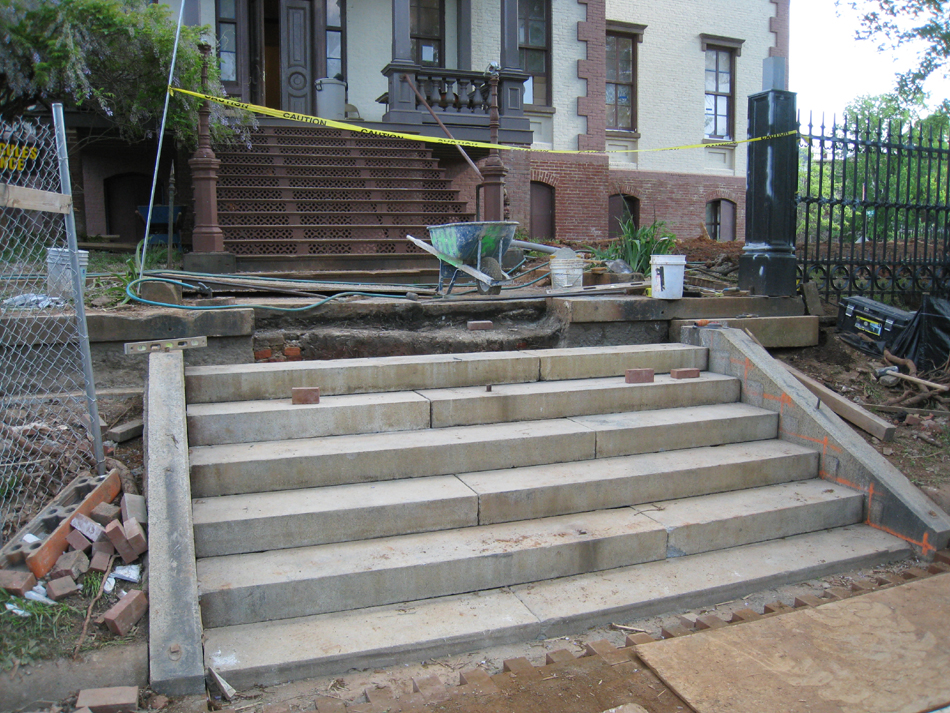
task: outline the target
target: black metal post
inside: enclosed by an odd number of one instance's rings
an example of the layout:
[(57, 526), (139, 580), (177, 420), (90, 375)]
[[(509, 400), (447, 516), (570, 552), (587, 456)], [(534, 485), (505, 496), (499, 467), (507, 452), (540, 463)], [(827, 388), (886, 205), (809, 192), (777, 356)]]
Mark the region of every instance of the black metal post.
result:
[(752, 142), (748, 146), (746, 217), (746, 244), (739, 262), (739, 287), (758, 295), (789, 296), (796, 294), (796, 273), (795, 240), (796, 210), (795, 197), (798, 180), (798, 144), (795, 93), (774, 89), (749, 96), (749, 123), (750, 139), (795, 131), (789, 136)]

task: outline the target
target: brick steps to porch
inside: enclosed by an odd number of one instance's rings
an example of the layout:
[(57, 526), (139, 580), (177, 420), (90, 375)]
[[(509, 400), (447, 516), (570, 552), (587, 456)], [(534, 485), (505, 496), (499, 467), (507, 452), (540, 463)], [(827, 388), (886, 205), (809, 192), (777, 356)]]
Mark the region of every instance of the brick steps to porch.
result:
[(217, 153), (222, 162), (218, 183), (219, 219), (226, 249), (244, 262), (295, 257), (311, 263), (306, 268), (319, 270), (322, 256), (362, 254), (375, 256), (374, 271), (402, 270), (409, 261), (416, 267), (423, 259), (434, 272), (438, 262), (404, 239), (408, 233), (425, 239), (429, 225), (473, 220), (429, 149), (422, 145), (325, 128), (266, 125), (252, 135), (252, 144), (245, 149), (229, 147)]
[[(778, 439), (778, 414), (739, 402), (739, 380), (704, 371), (695, 379), (671, 379), (671, 368), (706, 366), (706, 350), (682, 344), (466, 354), (187, 368), (185, 376), (197, 567), (205, 638), (205, 661), (235, 686), (262, 684), (471, 650), (479, 647), (576, 631), (583, 627), (721, 601), (765, 588), (903, 557), (911, 553), (905, 542), (864, 525), (864, 495), (818, 478), (818, 452)], [(288, 399), (292, 387), (320, 386), (320, 403), (296, 406)], [(654, 383), (626, 384), (626, 368), (654, 368)]]

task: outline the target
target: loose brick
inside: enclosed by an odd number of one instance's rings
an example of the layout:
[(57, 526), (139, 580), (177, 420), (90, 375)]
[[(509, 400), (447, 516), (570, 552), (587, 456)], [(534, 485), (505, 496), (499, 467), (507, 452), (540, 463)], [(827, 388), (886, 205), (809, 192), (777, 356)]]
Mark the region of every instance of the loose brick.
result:
[(292, 387), (292, 404), (300, 405), (311, 404), (318, 404), (320, 401), (320, 391), (319, 387)]
[(676, 618), (678, 618), (680, 624), (685, 628), (689, 630), (696, 630), (696, 619), (691, 615), (680, 615)]
[(104, 530), (102, 526), (83, 514), (79, 513), (72, 516), (71, 523), (72, 528), (79, 531), (94, 543), (100, 540), (104, 537)]
[(628, 647), (652, 643), (658, 640), (647, 632), (639, 632), (626, 636), (625, 642)]
[(467, 326), (468, 330), (472, 331), (485, 330), (489, 330), (493, 329), (493, 322), (489, 320), (471, 320), (467, 322)]
[(254, 351), (254, 359), (257, 361), (270, 359), (272, 357), (273, 353), (270, 348), (263, 349)]
[(564, 648), (546, 653), (546, 664), (549, 665), (574, 661), (575, 659), (574, 655), (569, 651)]
[(107, 526), (110, 522), (118, 517), (120, 512), (120, 508), (109, 503), (103, 503), (97, 504), (90, 514), (90, 518), (103, 527)]
[(138, 708), (138, 687), (132, 686), (128, 687), (115, 687), (81, 690), (76, 702), (76, 708), (86, 707), (94, 713), (131, 713)]
[(523, 656), (518, 658), (510, 659), (503, 661), (503, 671), (509, 673), (518, 678), (526, 680), (536, 680), (541, 678), (540, 674), (536, 668)]
[(142, 590), (134, 590), (129, 592), (103, 615), (103, 621), (112, 633), (118, 636), (124, 636), (141, 618), (148, 609), (147, 595)]
[(87, 556), (82, 551), (76, 550), (65, 553), (59, 557), (49, 574), (50, 578), (55, 580), (64, 577), (70, 577), (75, 581), (88, 571), (90, 562)]
[(625, 369), (625, 383), (629, 384), (642, 383), (653, 383), (655, 374), (653, 368), (634, 368), (634, 369)]
[(77, 530), (71, 530), (66, 538), (67, 543), (75, 550), (83, 552), (92, 547), (92, 543), (82, 533)]
[(661, 635), (663, 639), (668, 639), (681, 636), (689, 635), (692, 632), (679, 624), (671, 624), (661, 628)]
[(23, 597), (25, 593), (33, 588), (36, 584), (36, 579), (32, 572), (27, 571), (9, 570), (0, 570), (0, 587), (12, 595)]
[(113, 521), (106, 528), (105, 533), (108, 538), (125, 564), (129, 564), (135, 561), (138, 556), (135, 550), (129, 543), (125, 536), (124, 530), (121, 524), (117, 521)]
[(296, 359), (302, 356), (301, 348), (297, 346), (285, 346), (283, 349), (283, 354), (289, 359)]
[(733, 613), (730, 619), (730, 623), (736, 623), (754, 621), (762, 618), (762, 615), (749, 608), (743, 608), (733, 612)]
[(715, 629), (727, 627), (729, 625), (717, 616), (712, 614), (707, 614), (697, 617), (696, 624), (696, 629), (699, 630)]
[(111, 542), (107, 539), (104, 539), (93, 543), (91, 552), (94, 555), (101, 552), (111, 556), (111, 555), (115, 553), (115, 549)]
[(122, 522), (134, 519), (144, 526), (148, 521), (145, 497), (140, 495), (124, 494), (120, 502), (121, 510), (121, 518)]
[(89, 568), (92, 571), (103, 573), (108, 569), (111, 558), (111, 554), (107, 554), (104, 552), (95, 552), (91, 560)]
[(73, 578), (69, 576), (59, 578), (50, 580), (46, 586), (47, 596), (55, 601), (59, 601), (64, 598), (78, 592), (78, 586)]
[(697, 368), (675, 368), (670, 370), (670, 376), (674, 379), (685, 379), (698, 378), (700, 375), (700, 370)]
[(139, 556), (148, 550), (147, 540), (143, 529), (137, 520), (133, 518), (125, 522), (123, 526), (125, 536), (130, 545), (135, 551), (137, 556)]

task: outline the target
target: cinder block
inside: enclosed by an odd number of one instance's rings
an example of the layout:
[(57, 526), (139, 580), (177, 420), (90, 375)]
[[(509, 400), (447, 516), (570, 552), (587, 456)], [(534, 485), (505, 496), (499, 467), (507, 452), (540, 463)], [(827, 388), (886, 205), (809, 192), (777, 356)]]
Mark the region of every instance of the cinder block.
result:
[(104, 552), (94, 552), (91, 560), (89, 568), (92, 571), (103, 573), (107, 570), (111, 559), (111, 555)]
[(64, 598), (78, 592), (78, 586), (73, 578), (69, 576), (63, 577), (51, 580), (46, 585), (47, 596), (55, 601), (59, 601)]
[(147, 540), (143, 529), (137, 520), (133, 518), (125, 522), (123, 526), (125, 536), (129, 544), (135, 550), (137, 557), (147, 551), (148, 547)]
[(103, 615), (103, 621), (112, 633), (118, 636), (124, 636), (141, 618), (148, 609), (147, 595), (142, 590), (134, 590), (129, 592)]
[(689, 368), (679, 368), (671, 369), (670, 374), (671, 378), (676, 379), (682, 379), (699, 378), (700, 374), (700, 369), (691, 367)]
[(319, 387), (292, 387), (292, 403), (297, 405), (316, 404), (320, 403), (320, 391)]
[(67, 543), (75, 550), (84, 552), (91, 547), (92, 543), (82, 533), (77, 530), (71, 530), (66, 538)]
[(36, 584), (36, 579), (32, 572), (27, 571), (9, 570), (0, 570), (0, 587), (12, 595), (23, 597), (25, 593), (33, 588)]
[(489, 320), (471, 320), (467, 322), (467, 326), (468, 330), (472, 331), (485, 330), (489, 330), (493, 329), (493, 322)]
[(94, 543), (100, 540), (104, 537), (104, 532), (103, 527), (88, 517), (80, 513), (78, 513), (72, 516), (71, 523), (72, 528), (79, 531)]
[(74, 550), (65, 553), (58, 558), (54, 566), (50, 572), (49, 577), (54, 580), (64, 577), (70, 577), (75, 581), (88, 571), (90, 562), (87, 556), (81, 550)]
[(124, 522), (133, 519), (137, 520), (140, 524), (145, 525), (148, 521), (145, 497), (140, 495), (124, 494), (121, 500), (121, 520)]
[(91, 552), (94, 555), (101, 552), (111, 556), (111, 555), (115, 553), (115, 549), (111, 542), (107, 539), (104, 539), (93, 543)]
[(107, 526), (110, 522), (119, 516), (120, 508), (110, 503), (100, 503), (90, 512), (90, 518), (103, 527)]
[(133, 562), (137, 559), (138, 555), (133, 547), (129, 544), (122, 526), (118, 521), (113, 521), (106, 528), (105, 533), (108, 538), (125, 564), (129, 564)]
[(625, 370), (625, 382), (629, 384), (640, 383), (654, 383), (654, 368), (634, 368)]
[(115, 687), (92, 689), (87, 689), (80, 691), (76, 704), (77, 708), (86, 707), (94, 713), (131, 713), (138, 708), (138, 687)]

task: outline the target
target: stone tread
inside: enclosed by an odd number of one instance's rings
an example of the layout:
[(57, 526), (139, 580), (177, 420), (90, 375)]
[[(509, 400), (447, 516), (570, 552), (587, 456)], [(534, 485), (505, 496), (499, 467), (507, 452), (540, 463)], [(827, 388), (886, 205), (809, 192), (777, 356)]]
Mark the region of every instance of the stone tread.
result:
[(857, 525), (729, 549), (508, 589), (479, 592), (361, 610), (226, 627), (205, 629), (205, 661), (238, 688), (259, 684), (269, 685), (290, 679), (340, 674), (351, 668), (375, 668), (405, 662), (408, 650), (419, 660), (553, 635), (571, 624), (620, 622), (673, 610), (709, 605), (765, 588), (908, 557), (912, 550), (899, 539), (865, 526)]

